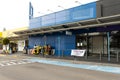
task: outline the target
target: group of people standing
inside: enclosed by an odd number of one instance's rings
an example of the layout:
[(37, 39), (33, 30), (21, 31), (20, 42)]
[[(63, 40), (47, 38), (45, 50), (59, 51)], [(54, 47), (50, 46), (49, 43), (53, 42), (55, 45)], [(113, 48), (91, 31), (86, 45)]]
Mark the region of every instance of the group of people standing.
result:
[(41, 46), (37, 45), (39, 46), (35, 45), (34, 44), (34, 48), (32, 50), (32, 54), (37, 54), (35, 55), (42, 54), (43, 56), (46, 55), (53, 55), (52, 48), (50, 45)]

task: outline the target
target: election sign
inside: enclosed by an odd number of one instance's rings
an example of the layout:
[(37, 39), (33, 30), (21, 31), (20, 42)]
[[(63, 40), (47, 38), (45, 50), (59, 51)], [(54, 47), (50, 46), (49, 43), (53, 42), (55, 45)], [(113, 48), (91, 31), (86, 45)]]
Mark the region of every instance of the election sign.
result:
[(85, 50), (73, 49), (71, 51), (71, 56), (84, 56), (86, 50), (84, 49)]

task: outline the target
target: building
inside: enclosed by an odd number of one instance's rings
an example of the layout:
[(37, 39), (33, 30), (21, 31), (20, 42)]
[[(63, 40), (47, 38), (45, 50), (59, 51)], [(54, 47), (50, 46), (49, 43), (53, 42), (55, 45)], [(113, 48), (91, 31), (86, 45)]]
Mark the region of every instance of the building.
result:
[(0, 51), (2, 48), (2, 32), (0, 32)]
[[(13, 29), (9, 30), (6, 30), (2, 32), (2, 38), (7, 38), (11, 41), (9, 42), (12, 43), (12, 46), (17, 48), (19, 52), (20, 51), (23, 51), (24, 47), (26, 43), (27, 41), (28, 43), (28, 36), (21, 36), (14, 34), (15, 31), (19, 31), (26, 30), (29, 28), (27, 27), (22, 27), (20, 28)], [(5, 50), (5, 46), (3, 44), (3, 50)], [(8, 50), (9, 48), (9, 44), (7, 48)]]
[[(22, 36), (29, 36), (29, 46), (32, 47), (36, 44), (39, 45), (43, 45), (41, 46), (48, 44), (52, 46), (55, 50), (55, 55), (58, 56), (71, 56), (71, 50), (74, 49), (85, 49), (86, 51), (86, 58), (90, 57), (91, 56), (100, 56), (96, 58), (99, 60), (100, 59), (101, 61), (101, 56), (105, 58), (107, 58), (108, 61), (112, 61), (111, 60), (115, 54), (115, 60), (119, 61), (120, 43), (120, 12), (119, 8), (120, 6), (120, 2), (119, 0), (113, 1), (115, 0), (98, 0), (100, 1), (90, 3), (88, 4), (82, 5), (68, 9), (57, 12), (42, 16), (33, 18), (31, 17), (29, 21), (29, 30), (27, 30), (15, 32), (15, 34), (18, 34)], [(30, 7), (30, 11), (32, 9), (34, 9)]]

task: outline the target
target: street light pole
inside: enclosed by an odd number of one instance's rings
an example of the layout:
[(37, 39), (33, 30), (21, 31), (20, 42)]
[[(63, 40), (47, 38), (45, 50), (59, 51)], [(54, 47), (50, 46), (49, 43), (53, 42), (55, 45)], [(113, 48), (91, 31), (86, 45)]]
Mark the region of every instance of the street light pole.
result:
[(81, 2), (77, 1), (75, 1), (75, 3), (82, 4)]
[(65, 9), (65, 8), (59, 5), (57, 6), (63, 9)]
[(39, 12), (37, 13), (41, 14), (43, 14), (45, 13)]
[(53, 13), (55, 11), (53, 11), (49, 9), (46, 11), (49, 11)]
[(45, 14), (41, 12), (40, 12), (37, 13), (43, 15)]

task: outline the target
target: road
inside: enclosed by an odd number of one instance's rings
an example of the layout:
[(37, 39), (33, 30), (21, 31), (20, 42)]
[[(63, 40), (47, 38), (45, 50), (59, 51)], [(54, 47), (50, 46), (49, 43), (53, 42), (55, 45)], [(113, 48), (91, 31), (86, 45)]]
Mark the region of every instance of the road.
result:
[(109, 73), (107, 72), (91, 70), (76, 68), (61, 66), (53, 65), (51, 64), (47, 64), (35, 62), (27, 61), (26, 59), (30, 58), (31, 57), (23, 56), (12, 56), (8, 55), (10, 56), (0, 56), (0, 80), (119, 80), (120, 78), (120, 74)]

